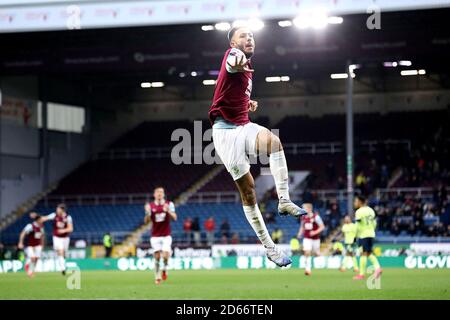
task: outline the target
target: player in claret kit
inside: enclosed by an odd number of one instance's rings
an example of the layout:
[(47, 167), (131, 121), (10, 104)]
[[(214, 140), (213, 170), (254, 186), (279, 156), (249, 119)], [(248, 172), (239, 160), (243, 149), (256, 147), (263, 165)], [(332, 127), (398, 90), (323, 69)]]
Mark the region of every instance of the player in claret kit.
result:
[(246, 27), (235, 27), (228, 32), (228, 39), (230, 47), (226, 52), (222, 62), (215, 89), (212, 104), (209, 111), (209, 118), (213, 128), (213, 141), (216, 152), (235, 182), (241, 197), (244, 212), (247, 219), (266, 250), (267, 258), (279, 266), (288, 266), (292, 261), (275, 245), (268, 232), (256, 200), (255, 183), (250, 171), (250, 165), (249, 156), (269, 156), (270, 171), (274, 179), (279, 201), (278, 210), (279, 214), (285, 216), (289, 215), (298, 217), (307, 213), (291, 201), (289, 196), (288, 177), (288, 170), (285, 155), (279, 138), (264, 127), (250, 121), (248, 112), (256, 112), (259, 103), (251, 99), (253, 69), (251, 59), (255, 50), (255, 42), (252, 31)]
[(73, 231), (73, 224), (72, 217), (67, 213), (67, 209), (65, 204), (62, 203), (57, 205), (56, 212), (50, 214), (41, 218), (43, 222), (49, 221), (53, 221), (53, 247), (57, 254), (59, 266), (62, 273), (64, 275), (66, 274), (65, 257), (69, 248), (70, 240), (69, 236)]
[(305, 262), (305, 275), (311, 275), (312, 261), (312, 256), (320, 256), (320, 234), (325, 228), (323, 221), (319, 215), (313, 211), (313, 205), (310, 203), (304, 203), (303, 208), (307, 211), (307, 215), (301, 217), (301, 223), (299, 231), (297, 237), (300, 238), (303, 236), (303, 250), (306, 261)]
[(26, 256), (25, 270), (29, 277), (33, 277), (36, 266), (41, 254), (43, 246), (44, 233), (44, 229), (43, 220), (41, 216), (33, 212), (30, 215), (34, 221), (31, 223), (27, 224), (20, 234), (19, 239), (18, 246), (19, 250), (24, 248), (24, 243), (25, 237), (27, 237)]
[[(169, 258), (172, 252), (171, 248), (172, 242), (170, 222), (172, 218), (175, 222), (177, 219), (174, 203), (165, 199), (165, 191), (163, 187), (156, 187), (154, 190), (154, 202), (146, 203), (144, 207), (146, 215), (145, 216), (145, 223), (151, 223), (151, 247), (153, 248), (155, 281), (155, 284), (160, 284), (161, 280), (167, 280), (167, 269)], [(160, 263), (161, 253), (162, 251), (163, 263), (162, 271), (160, 268)]]

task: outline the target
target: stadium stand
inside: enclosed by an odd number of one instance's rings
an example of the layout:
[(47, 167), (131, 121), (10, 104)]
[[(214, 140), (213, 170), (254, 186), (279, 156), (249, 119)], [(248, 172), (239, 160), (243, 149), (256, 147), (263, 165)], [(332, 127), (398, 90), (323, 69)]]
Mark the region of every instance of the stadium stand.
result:
[[(384, 114), (376, 113), (354, 114), (354, 124), (355, 140), (375, 140), (398, 139), (410, 139), (416, 141), (441, 128), (443, 136), (450, 136), (446, 125), (449, 117), (448, 111), (444, 110), (437, 111), (395, 112)], [(345, 138), (345, 115), (325, 115), (318, 118), (314, 118), (306, 116), (290, 116), (286, 117), (273, 127), (280, 129), (280, 136), (283, 142), (287, 143), (296, 142), (312, 142), (335, 141), (343, 141)]]
[(131, 130), (111, 144), (110, 148), (133, 148), (156, 147), (167, 147), (167, 142), (171, 140), (171, 136), (173, 131), (179, 128), (183, 128), (192, 131), (193, 126), (191, 121), (147, 121), (140, 124), (132, 130)]
[(87, 163), (76, 170), (61, 181), (58, 187), (51, 195), (101, 194), (118, 194), (147, 193), (154, 186), (161, 184), (166, 185), (170, 197), (176, 197), (179, 193), (187, 188), (206, 173), (211, 168), (205, 165), (174, 165), (166, 159), (149, 159), (141, 160), (131, 159), (127, 160), (122, 159), (118, 160), (94, 160)]
[[(86, 205), (84, 206), (73, 206), (69, 207), (69, 212), (73, 219), (74, 223), (74, 231), (71, 236), (71, 241), (73, 242), (79, 239), (83, 239), (90, 243), (100, 243), (105, 232), (113, 232), (116, 241), (123, 241), (126, 235), (141, 225), (143, 220), (142, 205)], [(24, 215), (2, 232), (2, 242), (8, 244), (15, 244), (18, 240), (18, 235), (24, 226), (31, 221), (28, 215)], [(47, 243), (51, 243), (52, 229), (52, 222), (47, 222), (45, 227)], [(53, 213), (55, 208), (46, 207), (37, 207), (35, 211), (42, 215)]]
[(448, 200), (448, 191), (443, 184), (440, 187), (433, 190), (431, 197), (416, 196), (403, 193), (399, 195), (385, 193), (381, 198), (371, 200), (378, 215), (379, 231), (379, 235), (384, 236), (404, 236), (435, 237), (441, 236), (448, 237), (450, 234), (450, 204)]
[[(84, 206), (71, 206), (68, 211), (74, 219), (74, 230), (70, 240), (84, 239), (90, 244), (96, 244), (101, 243), (103, 234), (111, 231), (117, 241), (121, 241), (130, 233), (143, 223), (143, 214), (142, 205), (88, 205)], [(213, 216), (217, 224), (226, 218), (229, 222), (232, 232), (238, 234), (241, 242), (257, 243), (257, 238), (249, 227), (240, 203), (187, 204), (177, 206), (178, 221), (172, 223), (172, 227), (174, 242), (180, 244), (186, 239), (183, 230), (183, 221), (189, 217), (193, 219), (198, 216), (201, 229), (203, 242), (206, 236), (202, 226), (207, 217)], [(17, 242), (18, 235), (24, 226), (31, 220), (26, 214), (2, 233), (2, 242), (6, 244), (13, 244)], [(289, 218), (276, 217), (273, 222), (267, 224), (270, 232), (277, 228), (282, 229), (289, 238), (297, 233), (299, 224)], [(35, 210), (41, 214), (47, 214), (53, 212), (53, 208), (39, 207)], [(51, 223), (46, 223), (47, 240), (50, 241), (52, 232)], [(266, 211), (275, 212), (276, 204), (272, 201)], [(146, 232), (143, 237), (144, 242), (149, 239), (149, 232)], [(220, 233), (218, 229), (216, 233), (216, 241), (220, 240)]]
[[(380, 236), (392, 240), (393, 236), (413, 236), (428, 237), (448, 235), (450, 209), (446, 200), (445, 187), (449, 185), (448, 148), (449, 131), (444, 125), (447, 115), (444, 111), (420, 112), (380, 114), (355, 114), (355, 131), (358, 135), (355, 158), (355, 186), (369, 195), (380, 216)], [(169, 141), (173, 129), (184, 128), (191, 132), (193, 128), (192, 122), (186, 121), (144, 122), (113, 143), (102, 158), (96, 158), (86, 163), (64, 178), (48, 198), (57, 198), (84, 195), (98, 195), (97, 199), (91, 203), (83, 199), (83, 206), (75, 202), (69, 208), (75, 222), (74, 240), (83, 238), (92, 243), (98, 243), (103, 233), (109, 231), (115, 233), (116, 241), (120, 241), (142, 224), (142, 203), (127, 202), (126, 197), (131, 194), (145, 194), (148, 199), (151, 187), (161, 184), (165, 185), (169, 199), (174, 199), (210, 171), (212, 167), (207, 165), (175, 165), (167, 161), (167, 155), (146, 157), (122, 156), (118, 159), (107, 155), (110, 150), (137, 150), (145, 148), (168, 148), (161, 142)], [(346, 210), (346, 202), (338, 197), (322, 197), (313, 189), (330, 189), (341, 190), (345, 188), (345, 154), (341, 152), (286, 154), (290, 170), (307, 170), (311, 172), (304, 191), (297, 201), (312, 201), (327, 225), (323, 237), (327, 236), (339, 223)], [(228, 219), (232, 231), (237, 233), (239, 241), (252, 243), (257, 241), (243, 213), (240, 203), (229, 202), (215, 203), (188, 203), (178, 206), (179, 220), (173, 224), (174, 240), (179, 244), (186, 240), (183, 230), (183, 220), (198, 217), (200, 226), (209, 216), (213, 216), (218, 226), (223, 219)], [(284, 144), (306, 142), (321, 142), (342, 141), (345, 137), (345, 122), (342, 115), (327, 115), (320, 118), (311, 118), (303, 116), (287, 117), (274, 127), (282, 128), (281, 137)], [(396, 187), (437, 187), (441, 183), (439, 202), (435, 196), (430, 202), (409, 197), (394, 197), (388, 198), (376, 193), (378, 188), (386, 188), (393, 175), (400, 168), (403, 175), (392, 185)], [(271, 232), (279, 227), (283, 232), (285, 242), (297, 233), (299, 224), (276, 216), (276, 197), (272, 189), (265, 198), (262, 210)], [(224, 192), (235, 191), (234, 183), (227, 172), (224, 170), (202, 187), (199, 192)], [(18, 231), (28, 222), (28, 217), (24, 216), (2, 232), (2, 242), (9, 244), (16, 243)], [(50, 213), (53, 207), (41, 200), (36, 210), (42, 213)], [(117, 195), (115, 204), (98, 201), (102, 196)], [(409, 139), (406, 143), (395, 144), (387, 143), (383, 139)], [(259, 175), (261, 165), (254, 165), (251, 170), (255, 178)], [(254, 120), (269, 127), (269, 118), (261, 118)], [(203, 129), (210, 127), (208, 120), (202, 120)], [(222, 241), (217, 227), (216, 241)], [(149, 234), (145, 233), (142, 241), (148, 240)], [(371, 144), (365, 143), (376, 138)], [(403, 121), (406, 116), (409, 123)], [(204, 231), (201, 238), (205, 240)], [(300, 126), (301, 134), (297, 133)], [(121, 195), (124, 201), (119, 201)]]

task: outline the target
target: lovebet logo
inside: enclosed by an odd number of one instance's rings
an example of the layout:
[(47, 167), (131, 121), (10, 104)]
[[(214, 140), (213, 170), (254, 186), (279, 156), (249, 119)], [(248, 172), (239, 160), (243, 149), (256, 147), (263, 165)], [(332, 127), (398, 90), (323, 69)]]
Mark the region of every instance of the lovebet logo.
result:
[(22, 270), (23, 268), (23, 264), (21, 261), (17, 260), (6, 260), (4, 261), (0, 261), (0, 273), (17, 272)]
[[(212, 258), (208, 257), (206, 258), (173, 258), (169, 260), (168, 270), (172, 270), (193, 269), (214, 269), (214, 262)], [(117, 268), (122, 271), (134, 270), (138, 270), (142, 271), (147, 270), (152, 270), (154, 266), (154, 262), (153, 259), (147, 258), (120, 258), (117, 262)]]
[(405, 260), (405, 267), (409, 269), (427, 269), (446, 268), (450, 268), (450, 256), (429, 256), (425, 257), (421, 256), (408, 256)]

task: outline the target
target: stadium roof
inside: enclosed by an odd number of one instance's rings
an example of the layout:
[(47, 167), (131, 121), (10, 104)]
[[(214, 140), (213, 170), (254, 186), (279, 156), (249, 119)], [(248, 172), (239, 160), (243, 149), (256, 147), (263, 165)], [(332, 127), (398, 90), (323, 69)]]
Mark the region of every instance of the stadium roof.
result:
[[(215, 30), (206, 32), (201, 30), (201, 24), (185, 25), (62, 31), (7, 34), (0, 35), (1, 42), (5, 44), (0, 53), (0, 72), (5, 75), (25, 74), (66, 76), (70, 74), (71, 78), (90, 79), (94, 81), (130, 81), (144, 77), (152, 80), (173, 83), (190, 81), (189, 77), (179, 78), (183, 74), (188, 75), (195, 71), (199, 77), (214, 74), (219, 67), (224, 52), (228, 46), (225, 32)], [(266, 26), (255, 34), (257, 45), (254, 61), (260, 76), (277, 75), (288, 75), (294, 78), (310, 79), (344, 71), (347, 59), (365, 66), (357, 72), (375, 76), (398, 71), (394, 68), (385, 68), (383, 62), (412, 61), (414, 69), (426, 69), (428, 74), (438, 74), (443, 86), (447, 88), (450, 71), (450, 30), (446, 27), (450, 9), (382, 13), (380, 30), (369, 30), (366, 26), (367, 14), (345, 15), (343, 24), (331, 25), (323, 30), (299, 30), (295, 28), (281, 28), (276, 20), (266, 21)]]

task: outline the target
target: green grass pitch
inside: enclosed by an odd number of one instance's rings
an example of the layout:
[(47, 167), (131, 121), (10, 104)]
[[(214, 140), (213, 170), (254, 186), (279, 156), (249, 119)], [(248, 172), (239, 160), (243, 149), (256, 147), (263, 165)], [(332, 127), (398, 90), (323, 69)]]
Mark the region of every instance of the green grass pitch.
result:
[(381, 289), (369, 290), (365, 281), (352, 281), (352, 271), (342, 273), (336, 270), (313, 270), (312, 277), (305, 277), (301, 269), (273, 270), (198, 270), (170, 271), (168, 280), (158, 286), (154, 284), (152, 271), (83, 271), (81, 277), (81, 290), (67, 290), (66, 279), (59, 273), (39, 273), (31, 280), (23, 273), (0, 274), (0, 299), (194, 299), (358, 299), (450, 299), (450, 270), (445, 269), (435, 270), (414, 270), (389, 268), (385, 270), (381, 280)]

